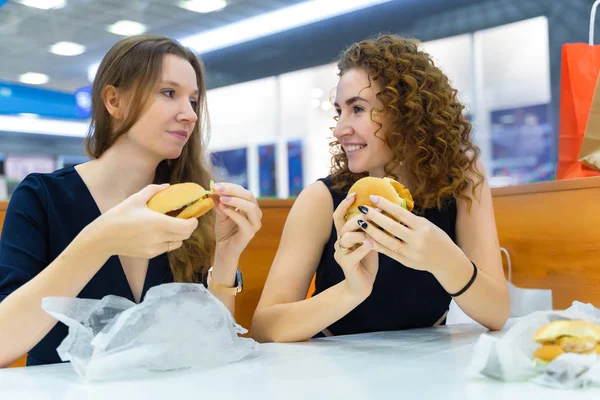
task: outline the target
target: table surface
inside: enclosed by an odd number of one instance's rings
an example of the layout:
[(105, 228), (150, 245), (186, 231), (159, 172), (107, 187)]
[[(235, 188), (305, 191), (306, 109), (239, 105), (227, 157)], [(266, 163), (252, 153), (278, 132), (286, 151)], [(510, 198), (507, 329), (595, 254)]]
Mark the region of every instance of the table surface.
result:
[(193, 369), (153, 373), (150, 377), (104, 382), (83, 382), (69, 364), (61, 364), (0, 370), (0, 399), (146, 399), (268, 399), (441, 399), (529, 399), (542, 398), (546, 400), (572, 398), (582, 399), (600, 399), (600, 389), (594, 388), (567, 392), (527, 383), (504, 383), (483, 378), (469, 378), (464, 372), (470, 360), (475, 343), (484, 329), (476, 325), (454, 325), (443, 327), (393, 332), (384, 332), (317, 339), (304, 343), (261, 345), (257, 353), (235, 363), (208, 370)]

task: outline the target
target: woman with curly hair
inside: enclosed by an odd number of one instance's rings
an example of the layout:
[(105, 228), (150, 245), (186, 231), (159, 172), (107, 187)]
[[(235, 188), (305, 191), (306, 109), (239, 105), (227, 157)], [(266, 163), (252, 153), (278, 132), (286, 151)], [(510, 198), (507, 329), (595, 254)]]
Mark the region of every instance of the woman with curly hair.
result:
[[(453, 296), (465, 313), (491, 330), (502, 329), (509, 314), (509, 297), (503, 273), (490, 190), (479, 157), (479, 150), (471, 141), (471, 125), (462, 112), (464, 108), (447, 78), (415, 41), (395, 36), (382, 36), (354, 44), (343, 52), (338, 62), (339, 76), (335, 104), (337, 115), (332, 145), (332, 174), (306, 187), (291, 209), (278, 250), (253, 320), (252, 336), (259, 341), (303, 341), (321, 335), (337, 335), (427, 327), (443, 324)], [(414, 214), (380, 197), (371, 198), (378, 208), (360, 207), (361, 215), (346, 221), (344, 217), (354, 201), (353, 193), (347, 193), (352, 184), (364, 176), (392, 177), (411, 189), (415, 202)], [(308, 300), (305, 295), (316, 272), (315, 292)]]
[(151, 35), (127, 37), (113, 46), (103, 58), (93, 84), (91, 128), (86, 142), (91, 161), (46, 174), (36, 173), (28, 175), (14, 192), (7, 209), (0, 246), (0, 367), (6, 366), (28, 352), (27, 365), (37, 365), (61, 362), (56, 349), (67, 335), (68, 328), (41, 308), (42, 299), (49, 296), (100, 299), (108, 295), (116, 295), (137, 302), (142, 301), (150, 288), (169, 282), (202, 282), (205, 276), (210, 291), (233, 312), (235, 302), (237, 266), (240, 255), (260, 227), (261, 213), (252, 194), (240, 186), (228, 183), (214, 185), (218, 195), (216, 209), (197, 219), (180, 219), (149, 210), (147, 201), (170, 184), (194, 182), (208, 188), (211, 178), (210, 166), (203, 136), (207, 133), (208, 121), (204, 67), (194, 53), (170, 38)]

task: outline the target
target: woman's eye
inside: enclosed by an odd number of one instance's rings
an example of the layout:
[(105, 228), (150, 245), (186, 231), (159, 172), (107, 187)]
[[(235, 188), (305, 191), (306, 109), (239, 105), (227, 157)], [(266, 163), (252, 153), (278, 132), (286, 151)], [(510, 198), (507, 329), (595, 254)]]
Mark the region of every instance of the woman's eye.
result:
[(192, 107), (196, 110), (198, 107), (198, 101), (194, 99), (190, 99), (190, 103)]
[(365, 110), (363, 108), (358, 106), (354, 106), (353, 109), (353, 110), (355, 113), (359, 113), (360, 112)]
[(170, 89), (164, 89), (166, 90), (162, 90), (161, 93), (162, 93), (168, 97), (173, 97), (174, 95), (174, 90)]
[(337, 116), (340, 116), (341, 113), (341, 109), (336, 109), (336, 112)]

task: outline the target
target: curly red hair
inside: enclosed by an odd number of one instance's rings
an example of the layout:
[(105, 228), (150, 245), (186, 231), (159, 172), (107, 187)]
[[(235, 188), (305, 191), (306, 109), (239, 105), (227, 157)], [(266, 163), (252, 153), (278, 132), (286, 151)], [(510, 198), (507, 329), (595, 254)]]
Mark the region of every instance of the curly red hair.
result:
[[(470, 207), (472, 199), (463, 193), (471, 184), (473, 193), (484, 177), (475, 167), (481, 150), (471, 142), (471, 124), (463, 114), (464, 105), (457, 99), (457, 90), (452, 87), (447, 77), (434, 63), (430, 56), (419, 48), (419, 42), (393, 35), (385, 35), (356, 43), (343, 52), (337, 63), (340, 77), (350, 69), (361, 68), (367, 72), (371, 81), (378, 81), (383, 89), (376, 96), (383, 103), (384, 110), (372, 110), (370, 119), (381, 127), (373, 118), (373, 112), (383, 111), (391, 124), (386, 130), (384, 139), (393, 152), (393, 159), (384, 167), (388, 176), (401, 162), (407, 179), (414, 185), (412, 192), (416, 204), (422, 208), (442, 207), (446, 200), (453, 197), (465, 199)], [(339, 142), (334, 141), (329, 144), (332, 155), (332, 178), (335, 190), (347, 187), (368, 173), (354, 173), (349, 170), (346, 155)], [(468, 176), (470, 171), (475, 177), (476, 182)]]

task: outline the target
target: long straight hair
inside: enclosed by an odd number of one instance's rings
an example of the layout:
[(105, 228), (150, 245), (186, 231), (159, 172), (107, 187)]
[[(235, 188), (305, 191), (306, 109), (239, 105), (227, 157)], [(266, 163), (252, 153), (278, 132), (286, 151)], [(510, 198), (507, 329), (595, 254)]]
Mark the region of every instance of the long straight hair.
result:
[[(140, 35), (126, 38), (115, 44), (107, 53), (100, 64), (92, 88), (92, 107), (91, 124), (86, 139), (86, 149), (89, 156), (97, 159), (115, 143), (118, 138), (130, 130), (146, 108), (152, 92), (157, 88), (162, 75), (163, 56), (170, 54), (180, 57), (190, 63), (196, 74), (197, 85), (199, 90), (199, 99), (196, 111), (198, 120), (180, 156), (176, 159), (162, 161), (157, 167), (153, 183), (169, 183), (194, 182), (208, 188), (211, 178), (211, 166), (208, 155), (205, 151), (210, 129), (206, 99), (206, 87), (204, 66), (194, 53), (177, 42), (167, 37), (152, 35)], [(177, 282), (198, 282), (210, 263), (214, 252), (215, 243), (214, 228), (214, 213), (210, 212), (201, 217), (197, 228), (183, 246), (168, 254), (170, 267)], [(128, 111), (124, 117), (123, 123), (116, 126), (103, 101), (103, 93), (107, 86), (113, 86), (129, 94), (128, 99)]]

